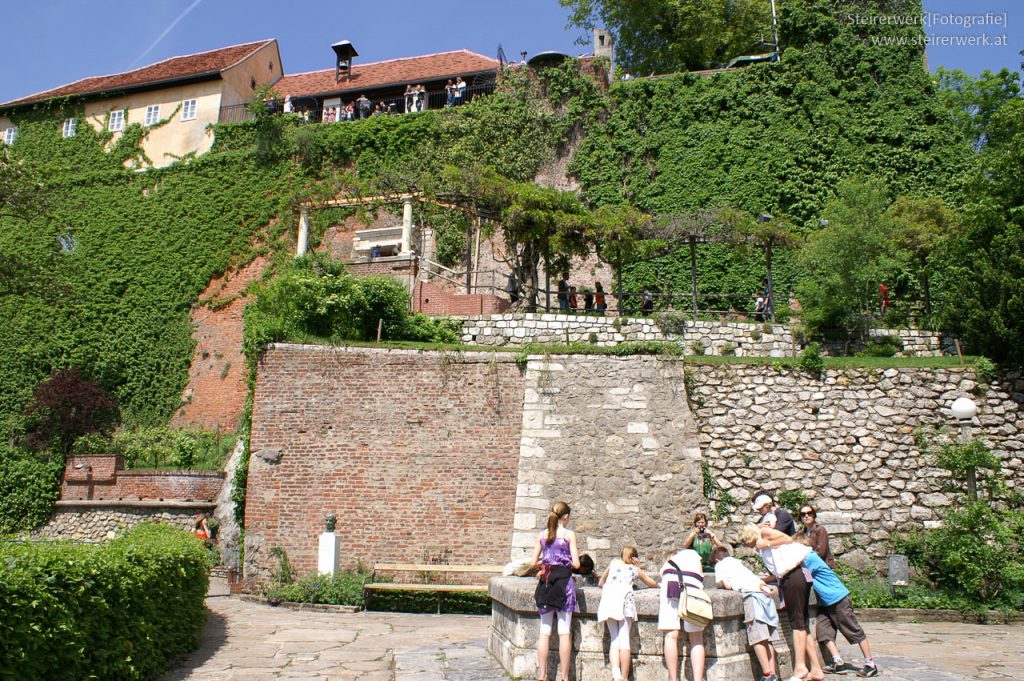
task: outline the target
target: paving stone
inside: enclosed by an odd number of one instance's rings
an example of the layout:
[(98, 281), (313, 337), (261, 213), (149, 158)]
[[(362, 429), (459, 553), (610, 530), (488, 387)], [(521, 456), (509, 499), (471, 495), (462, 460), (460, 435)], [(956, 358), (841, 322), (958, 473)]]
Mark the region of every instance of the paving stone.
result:
[[(160, 681), (496, 681), (510, 681), (510, 677), (485, 650), (491, 619), (480, 617), (379, 613), (337, 613), (301, 612), (221, 597), (206, 600), (210, 615), (200, 648)], [(1024, 661), (1018, 651), (1024, 649), (1024, 626), (932, 622), (923, 624), (864, 622), (881, 672), (879, 678), (891, 681), (953, 681), (1024, 680)], [(850, 664), (861, 664), (859, 648), (842, 643), (839, 648)], [(306, 638), (299, 641), (296, 632), (306, 632)], [(605, 681), (608, 675), (585, 681)], [(352, 643), (338, 642), (348, 636)], [(855, 673), (843, 678), (856, 679)]]

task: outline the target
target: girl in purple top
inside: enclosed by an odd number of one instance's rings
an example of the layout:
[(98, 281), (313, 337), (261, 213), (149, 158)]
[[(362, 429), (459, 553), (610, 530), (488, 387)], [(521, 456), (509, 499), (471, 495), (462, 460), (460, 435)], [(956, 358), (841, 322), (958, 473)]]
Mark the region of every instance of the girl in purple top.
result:
[(550, 637), (555, 620), (558, 622), (560, 675), (563, 681), (568, 681), (569, 667), (571, 652), (571, 618), (576, 606), (575, 585), (572, 576), (572, 570), (581, 567), (577, 549), (575, 533), (567, 528), (570, 517), (570, 507), (563, 502), (557, 502), (548, 517), (546, 530), (539, 534), (531, 562), (539, 565), (538, 584), (535, 596), (541, 620), (538, 642), (538, 681), (546, 681)]

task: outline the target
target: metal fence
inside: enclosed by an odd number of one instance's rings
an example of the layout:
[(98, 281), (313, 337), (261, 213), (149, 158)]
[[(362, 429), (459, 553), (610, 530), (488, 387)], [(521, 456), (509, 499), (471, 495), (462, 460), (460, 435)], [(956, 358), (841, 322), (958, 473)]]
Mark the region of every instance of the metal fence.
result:
[[(380, 115), (391, 115), (415, 112), (432, 109), (440, 109), (467, 103), (477, 96), (494, 93), (495, 85), (491, 83), (478, 86), (466, 87), (461, 98), (454, 98), (449, 104), (449, 95), (445, 90), (429, 91), (421, 98), (411, 98), (410, 102), (404, 93), (374, 98), (367, 97), (369, 104), (369, 113), (361, 116), (356, 103), (357, 95), (348, 100), (342, 99), (341, 105), (336, 107), (298, 108), (288, 113), (306, 123), (341, 122)], [(254, 119), (255, 115), (249, 103), (220, 107), (219, 122), (239, 122)], [(265, 105), (270, 113), (285, 114), (285, 100), (274, 99), (265, 101)], [(345, 106), (352, 103), (352, 118), (346, 115)]]

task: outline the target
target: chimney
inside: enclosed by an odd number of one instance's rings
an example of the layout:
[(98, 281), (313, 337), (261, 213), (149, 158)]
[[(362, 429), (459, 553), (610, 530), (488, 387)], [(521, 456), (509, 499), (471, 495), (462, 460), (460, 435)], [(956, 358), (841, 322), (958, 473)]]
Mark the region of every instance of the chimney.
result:
[(358, 53), (349, 40), (343, 40), (336, 43), (331, 46), (336, 55), (336, 82), (339, 82), (343, 79), (347, 79), (351, 77), (352, 61), (353, 57), (358, 56)]

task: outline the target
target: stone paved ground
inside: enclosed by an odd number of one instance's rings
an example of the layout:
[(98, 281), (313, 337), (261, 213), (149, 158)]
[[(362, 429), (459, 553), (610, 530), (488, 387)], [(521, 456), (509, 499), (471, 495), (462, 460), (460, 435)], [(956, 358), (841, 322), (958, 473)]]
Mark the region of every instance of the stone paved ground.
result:
[[(509, 681), (507, 677), (485, 651), (489, 617), (448, 615), (440, 616), (372, 612), (349, 614), (297, 611), (241, 601), (234, 598), (216, 597), (206, 600), (210, 613), (201, 648), (160, 681), (273, 681), (289, 679), (313, 681)], [(892, 681), (974, 681), (1006, 679), (1024, 680), (1024, 626), (929, 623), (918, 624), (865, 622), (883, 677)], [(849, 661), (860, 661), (859, 653), (848, 647), (843, 651)]]

